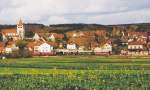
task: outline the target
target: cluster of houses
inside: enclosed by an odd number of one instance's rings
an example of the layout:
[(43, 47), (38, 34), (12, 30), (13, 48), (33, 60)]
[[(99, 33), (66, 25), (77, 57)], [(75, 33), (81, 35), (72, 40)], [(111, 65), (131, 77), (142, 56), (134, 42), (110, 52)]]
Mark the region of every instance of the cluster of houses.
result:
[[(81, 32), (67, 33), (67, 38), (69, 38), (69, 40), (64, 42), (65, 34), (55, 33), (41, 33), (35, 32), (34, 36), (31, 38), (26, 38), (25, 35), (25, 30), (24, 25), (22, 20), (20, 19), (16, 26), (18, 26), (14, 29), (1, 29), (0, 32), (2, 35), (3, 40), (4, 41), (0, 42), (0, 53), (3, 54), (10, 54), (14, 52), (15, 51), (19, 50), (19, 47), (16, 45), (17, 41), (21, 40), (25, 40), (28, 41), (28, 42), (25, 48), (34, 56), (41, 56), (64, 55), (112, 55), (113, 49), (113, 43), (112, 39), (105, 37), (102, 38), (106, 38), (102, 41), (104, 42), (98, 41), (99, 38), (98, 39), (97, 37), (97, 42), (94, 41), (96, 37), (95, 36), (95, 35), (99, 37), (100, 37), (105, 36), (106, 32), (102, 30), (101, 31), (97, 30), (96, 32), (91, 33), (85, 32)], [(127, 46), (127, 48), (121, 50), (120, 55), (143, 56), (149, 55), (150, 46), (148, 34), (147, 32), (128, 32), (128, 35), (123, 35), (121, 39), (122, 40), (122, 44)], [(88, 46), (89, 45), (87, 49), (86, 44), (86, 42)]]
[(149, 44), (149, 40), (150, 40), (148, 32), (128, 32), (128, 35), (127, 36), (123, 36), (123, 40), (124, 42), (122, 43), (127, 45), (127, 50), (122, 50), (121, 54), (123, 55), (138, 56), (146, 56), (150, 54), (149, 48), (150, 50)]

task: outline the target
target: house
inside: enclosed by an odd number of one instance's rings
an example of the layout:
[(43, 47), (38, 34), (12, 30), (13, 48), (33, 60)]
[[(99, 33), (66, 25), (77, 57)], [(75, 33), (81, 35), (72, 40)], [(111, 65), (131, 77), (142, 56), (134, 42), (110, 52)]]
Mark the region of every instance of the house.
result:
[(112, 45), (110, 40), (107, 40), (101, 43), (100, 44), (98, 47), (94, 48), (94, 51), (95, 55), (110, 55), (112, 52)]
[(58, 51), (56, 52), (60, 54), (61, 53), (64, 55), (77, 55), (78, 50), (77, 49), (77, 45), (74, 43), (70, 43), (66, 45), (66, 49), (59, 49), (55, 50)]
[(56, 40), (54, 34), (51, 34), (49, 38), (52, 42), (55, 42)]
[(144, 56), (148, 55), (148, 50), (146, 44), (144, 42), (132, 41), (134, 42), (130, 42), (128, 45), (128, 55), (135, 56)]
[(34, 37), (33, 35), (33, 40), (36, 40), (37, 41), (41, 39), (41, 38), (38, 33), (35, 33)]
[(50, 33), (47, 39), (53, 42), (55, 42), (57, 40), (62, 40), (64, 38), (64, 34), (56, 33)]
[(91, 40), (91, 44), (90, 47), (91, 45), (91, 50), (93, 50), (97, 47), (99, 47), (99, 43), (92, 41)]
[(0, 33), (4, 36), (2, 37), (5, 37), (9, 39), (13, 39), (14, 41), (19, 40), (23, 40), (25, 35), (25, 32), (23, 23), (21, 19), (20, 19), (18, 23), (17, 22), (17, 27), (15, 28), (6, 29), (2, 29)]
[(52, 46), (47, 43), (43, 43), (39, 45), (38, 48), (36, 46), (35, 50), (39, 50), (37, 51), (44, 54), (51, 53), (52, 53), (53, 49), (53, 46)]
[(146, 32), (128, 32), (128, 39), (129, 37), (128, 42), (128, 55), (135, 56), (144, 56), (148, 55), (147, 40), (148, 42), (148, 33)]
[(78, 55), (92, 55), (93, 53), (93, 51), (91, 50), (86, 50), (85, 46), (79, 46), (78, 51)]
[(32, 42), (28, 43), (27, 48), (28, 46), (29, 51), (33, 53), (33, 55), (54, 55), (54, 49), (52, 45), (46, 42), (37, 41), (39, 42), (35, 41), (37, 42)]
[(35, 34), (32, 39), (36, 41), (41, 41), (46, 42), (46, 39), (43, 37), (42, 36), (40, 33), (35, 33)]
[(64, 48), (64, 44), (60, 42), (59, 45), (59, 47), (57, 48), (63, 49)]
[(70, 50), (77, 50), (77, 45), (74, 43), (69, 43), (71, 44), (67, 44), (67, 49)]
[(2, 35), (3, 42), (7, 42), (8, 41), (7, 37), (3, 34)]
[(79, 46), (78, 50), (85, 50), (85, 46)]
[(79, 32), (79, 36), (81, 37), (85, 36), (83, 32)]
[(103, 37), (101, 36), (106, 37), (107, 33), (106, 30), (96, 30), (95, 32), (95, 36), (96, 35), (99, 37)]
[(77, 37), (77, 33), (73, 33), (73, 36), (71, 37)]
[(128, 32), (128, 39), (129, 37), (128, 42), (132, 42), (135, 41), (147, 43), (148, 35), (148, 33), (146, 32)]
[(19, 47), (17, 47), (16, 42), (12, 41), (8, 41), (10, 42), (7, 42), (5, 46), (5, 51), (4, 49), (5, 53), (11, 54), (9, 53), (13, 53), (13, 51), (18, 51), (19, 49)]
[(122, 49), (120, 53), (120, 55), (128, 55), (128, 50), (126, 50)]
[(121, 44), (124, 45), (128, 45), (128, 37), (126, 36), (125, 36), (121, 37), (120, 41), (121, 39)]
[(17, 33), (16, 29), (2, 29), (1, 32), (4, 40), (13, 39), (14, 41), (19, 40), (19, 35)]

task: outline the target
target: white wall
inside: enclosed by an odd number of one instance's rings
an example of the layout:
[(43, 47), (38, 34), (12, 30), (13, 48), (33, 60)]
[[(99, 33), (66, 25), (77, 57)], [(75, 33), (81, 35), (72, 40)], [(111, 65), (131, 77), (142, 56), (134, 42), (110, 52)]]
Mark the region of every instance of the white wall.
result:
[(128, 45), (128, 49), (143, 49), (143, 45)]
[(102, 47), (98, 47), (94, 49), (94, 52), (112, 52), (112, 46), (110, 44), (106, 44)]
[(48, 53), (52, 52), (53, 48), (54, 47), (46, 43), (44, 43), (40, 45), (38, 49), (39, 52)]
[(67, 44), (67, 49), (72, 50), (73, 50), (77, 49), (76, 44)]

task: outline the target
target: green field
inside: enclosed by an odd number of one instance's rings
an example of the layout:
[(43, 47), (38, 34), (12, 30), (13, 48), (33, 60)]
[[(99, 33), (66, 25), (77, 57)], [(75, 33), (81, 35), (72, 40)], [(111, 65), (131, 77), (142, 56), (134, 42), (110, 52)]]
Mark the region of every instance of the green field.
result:
[(0, 90), (150, 90), (150, 58), (146, 57), (138, 58), (134, 57), (130, 58), (124, 57), (114, 57), (116, 56), (108, 57), (102, 57), (94, 56), (84, 57), (67, 56), (65, 57), (41, 57), (16, 59), (12, 59), (0, 60)]

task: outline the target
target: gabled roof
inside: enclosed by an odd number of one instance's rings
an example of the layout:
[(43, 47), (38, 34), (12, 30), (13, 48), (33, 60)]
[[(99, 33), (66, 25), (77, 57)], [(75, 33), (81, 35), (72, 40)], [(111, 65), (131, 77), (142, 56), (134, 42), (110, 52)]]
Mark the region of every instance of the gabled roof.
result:
[(99, 36), (103, 36), (106, 35), (107, 32), (104, 30), (98, 30), (94, 33)]
[(133, 42), (129, 42), (128, 45), (144, 45), (144, 42), (136, 41), (131, 41)]
[(5, 44), (2, 42), (0, 42), (0, 51), (3, 51), (5, 48)]
[(139, 36), (147, 36), (149, 34), (146, 32), (128, 32), (129, 37), (130, 36), (134, 35)]
[(51, 39), (56, 37), (52, 34), (51, 34), (49, 38), (51, 38)]
[(3, 29), (2, 28), (1, 33), (6, 35), (6, 33), (17, 33), (17, 30), (12, 28), (13, 29)]
[(125, 36), (121, 38), (121, 42), (128, 42), (128, 37)]
[(58, 43), (54, 42), (46, 42), (50, 45), (56, 47), (58, 46)]
[(105, 40), (100, 43), (100, 47), (104, 46), (106, 44), (111, 44), (112, 42), (112, 40), (110, 39), (106, 39), (108, 40)]
[(39, 46), (44, 42), (40, 41), (32, 41), (33, 42), (29, 42), (27, 45), (28, 49), (30, 46), (30, 48), (34, 48), (34, 46)]
[(54, 36), (54, 38), (59, 38), (60, 39), (64, 38), (64, 35), (62, 34), (55, 33), (51, 33), (50, 32), (49, 37)]
[(12, 41), (8, 41), (6, 44), (6, 47), (9, 48), (13, 47), (13, 45), (16, 45), (16, 42)]

